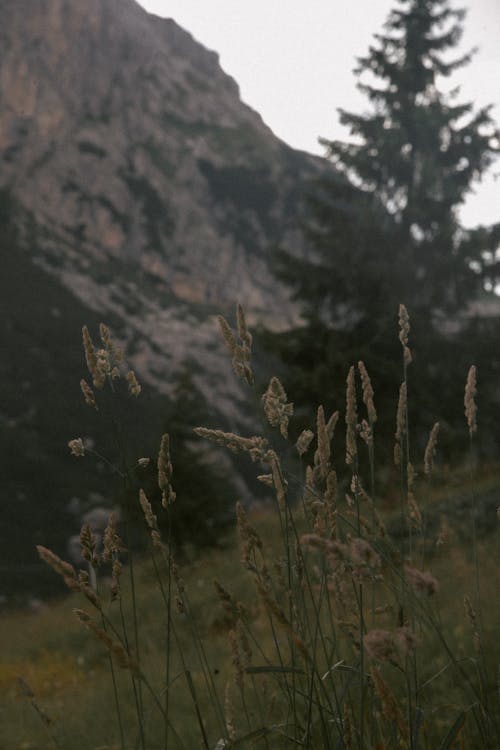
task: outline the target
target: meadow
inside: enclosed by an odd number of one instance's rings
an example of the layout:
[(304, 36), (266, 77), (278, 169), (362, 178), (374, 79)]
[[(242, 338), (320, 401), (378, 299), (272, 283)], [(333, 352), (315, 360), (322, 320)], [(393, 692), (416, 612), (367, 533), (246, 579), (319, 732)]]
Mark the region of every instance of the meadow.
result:
[[(478, 424), (475, 369), (472, 364), (464, 383), (464, 428), (471, 446), (461, 465), (451, 470), (439, 465), (439, 424), (431, 424), (424, 454), (413, 457), (408, 407), (411, 390), (410, 322), (405, 307), (400, 306), (398, 332), (402, 354), (400, 391), (395, 396), (394, 462), (382, 483), (377, 465), (377, 402), (366, 366), (359, 361), (348, 371), (342, 413), (326, 414), (319, 404), (315, 424), (292, 440), (294, 410), (280, 380), (272, 377), (262, 397), (263, 434), (243, 436), (204, 427), (194, 432), (218, 448), (246, 455), (271, 496), (269, 502), (247, 508), (237, 502), (234, 528), (216, 549), (197, 554), (174, 543), (171, 531), (178, 503), (169, 439), (163, 434), (155, 458), (137, 456), (137, 464), (154, 461), (158, 488), (153, 498), (141, 489), (119, 523), (112, 513), (102, 541), (87, 527), (81, 528), (82, 564), (79, 570), (42, 546), (40, 556), (63, 579), (71, 593), (31, 614), (10, 612), (1, 617), (5, 650), (0, 662), (0, 747), (18, 749), (154, 750), (162, 748), (326, 748), (348, 750), (500, 748), (500, 697), (499, 588), (496, 493), (498, 471), (477, 465), (475, 446)], [(97, 416), (102, 392), (126, 388), (131, 399), (140, 399), (141, 386), (103, 325), (98, 347), (84, 327), (84, 350), (90, 378), (81, 382), (82, 396)], [(219, 322), (235, 373), (245, 387), (254, 388), (251, 352), (252, 342), (243, 311), (238, 305), (235, 329), (221, 316)], [(89, 460), (94, 449), (77, 436), (68, 446), (77, 461)], [(145, 542), (140, 551), (130, 544), (132, 523), (140, 509)], [(117, 465), (117, 473), (126, 484), (130, 467)]]

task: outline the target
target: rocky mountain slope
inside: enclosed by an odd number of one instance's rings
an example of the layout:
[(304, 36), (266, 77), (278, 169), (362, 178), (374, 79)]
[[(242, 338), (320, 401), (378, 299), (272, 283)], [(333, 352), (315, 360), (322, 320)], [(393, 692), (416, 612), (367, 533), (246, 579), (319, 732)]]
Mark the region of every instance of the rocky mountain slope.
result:
[[(236, 82), (221, 70), (216, 53), (206, 50), (174, 22), (149, 15), (133, 0), (22, 0), (2, 0), (0, 79), (0, 187), (7, 188), (27, 214), (37, 234), (35, 262), (57, 278), (85, 304), (106, 318), (117, 317), (123, 322), (123, 340), (142, 339), (133, 361), (155, 388), (165, 385), (165, 370), (178, 370), (187, 356), (196, 356), (202, 342), (213, 337), (199, 320), (199, 310), (231, 308), (238, 299), (249, 312), (264, 314), (278, 326), (292, 315), (286, 294), (269, 272), (269, 256), (276, 244), (300, 252), (301, 240), (298, 225), (305, 185), (329, 168), (324, 160), (293, 150), (277, 139), (257, 114), (241, 102)], [(218, 365), (205, 351), (202, 365), (217, 372)]]
[(79, 398), (78, 381), (84, 375), (79, 342), (81, 324), (103, 320), (110, 324), (150, 394), (142, 417), (158, 430), (165, 428), (155, 394), (169, 394), (185, 372), (227, 428), (246, 420), (239, 387), (230, 376), (227, 357), (213, 321), (215, 312), (231, 310), (238, 299), (246, 307), (251, 321), (264, 317), (281, 326), (294, 315), (286, 293), (270, 274), (269, 259), (276, 245), (304, 252), (298, 225), (308, 184), (331, 169), (324, 160), (293, 150), (276, 138), (257, 113), (241, 102), (236, 82), (220, 68), (217, 55), (203, 47), (173, 21), (150, 16), (132, 0), (0, 0), (0, 241), (3, 326), (0, 330), (0, 441), (11, 456), (0, 495), (9, 543), (0, 559), (0, 570), (11, 570), (13, 559), (25, 561), (34, 541), (61, 543), (69, 524), (67, 508), (86, 472), (68, 465), (65, 442), (83, 429), (83, 413), (70, 405)]
[(0, 180), (53, 236), (49, 263), (65, 266), (64, 283), (79, 287), (71, 275), (116, 258), (163, 282), (171, 295), (197, 303), (223, 303), (238, 298), (254, 309), (276, 306), (276, 286), (265, 266), (269, 249), (274, 243), (298, 246), (294, 216), (299, 186), (325, 166), (319, 159), (291, 150), (276, 138), (255, 112), (241, 102), (236, 82), (221, 70), (216, 54), (205, 49), (172, 20), (150, 16), (132, 0), (48, 0), (3, 0), (0, 71), (0, 147), (3, 157)]

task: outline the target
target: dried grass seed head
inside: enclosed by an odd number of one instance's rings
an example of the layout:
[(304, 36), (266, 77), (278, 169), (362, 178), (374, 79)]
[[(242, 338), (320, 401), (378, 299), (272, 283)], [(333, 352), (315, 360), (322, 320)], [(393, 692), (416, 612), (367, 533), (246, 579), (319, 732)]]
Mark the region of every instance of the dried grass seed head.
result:
[(410, 489), (407, 496), (408, 514), (408, 523), (411, 528), (420, 530), (422, 526), (422, 515), (414, 494)]
[(314, 458), (315, 467), (319, 469), (320, 476), (325, 482), (330, 470), (330, 459), (331, 453), (330, 440), (326, 426), (324, 411), (323, 406), (320, 405), (317, 410), (317, 418), (316, 422), (317, 432), (317, 449)]
[(371, 428), (377, 420), (377, 414), (374, 403), (374, 393), (370, 377), (363, 361), (358, 361), (358, 368), (361, 376), (363, 400), (367, 411), (368, 419)]
[(401, 449), (400, 445), (397, 441), (394, 447), (394, 464), (398, 467), (401, 463)]
[(165, 508), (176, 500), (176, 494), (173, 489), (171, 482), (173, 472), (173, 468), (170, 455), (170, 436), (166, 433), (162, 435), (157, 463), (158, 475), (158, 485), (162, 493), (162, 506)]
[(267, 460), (271, 467), (273, 482), (276, 494), (277, 503), (280, 511), (284, 512), (286, 507), (286, 497), (287, 483), (283, 476), (280, 462), (277, 454), (273, 451), (268, 451)]
[(448, 521), (445, 515), (443, 513), (440, 517), (440, 522), (438, 534), (436, 541), (436, 547), (440, 547), (446, 544), (450, 536), (450, 529)]
[(223, 608), (232, 620), (236, 620), (239, 614), (239, 609), (237, 604), (231, 595), (222, 585), (216, 578), (213, 582), (218, 597), (220, 601)]
[(408, 582), (416, 594), (417, 593), (422, 593), (428, 596), (431, 596), (439, 591), (439, 584), (436, 578), (428, 571), (421, 571), (410, 566), (405, 566), (405, 572)]
[(80, 589), (83, 594), (90, 603), (98, 610), (102, 610), (102, 603), (100, 598), (97, 594), (95, 590), (91, 587), (86, 579), (88, 576), (85, 571), (80, 571)]
[(218, 315), (217, 319), (222, 335), (231, 356), (233, 356), (237, 345), (235, 337), (232, 330), (227, 321), (222, 315)]
[(83, 610), (78, 609), (74, 609), (73, 611), (78, 620), (88, 629), (92, 631), (96, 636), (105, 646), (112, 656), (116, 658), (117, 662), (121, 668), (129, 669), (136, 677), (141, 678), (142, 675), (138, 666), (134, 660), (129, 655), (121, 643), (112, 639), (107, 632), (97, 625), (95, 621)]
[(336, 513), (337, 495), (338, 483), (336, 471), (332, 469), (327, 475), (325, 491), (324, 490), (323, 500), (327, 509), (328, 519), (328, 523), (332, 538), (335, 535), (336, 527)]
[(253, 461), (260, 460), (265, 460), (268, 453), (269, 444), (267, 440), (259, 436), (253, 436), (249, 438), (245, 438), (235, 434), (201, 427), (198, 427), (193, 430), (198, 436), (209, 440), (230, 450), (235, 453), (246, 452), (250, 455)]
[(221, 314), (217, 318), (221, 332), (232, 359), (232, 366), (235, 373), (239, 378), (246, 380), (249, 385), (253, 385), (254, 380), (251, 365), (251, 348), (252, 338), (247, 328), (244, 313), (241, 305), (237, 305), (237, 323), (240, 342), (238, 343), (232, 330), (225, 318)]
[(266, 486), (272, 488), (270, 489), (274, 488), (274, 483), (272, 474), (261, 474), (256, 477), (259, 482), (260, 482)]
[(403, 438), (407, 432), (406, 416), (407, 402), (407, 386), (406, 381), (403, 381), (400, 386), (396, 419), (396, 427), (395, 438), (401, 445)]
[(96, 377), (99, 382), (99, 387), (103, 387), (105, 383), (107, 378), (110, 376), (112, 367), (108, 350), (104, 348), (99, 348), (96, 353), (97, 361), (97, 372), (94, 378), (94, 383), (96, 386)]
[(96, 409), (98, 409), (94, 393), (92, 389), (85, 379), (80, 379), (80, 388), (84, 397), (85, 402), (90, 406)]
[(37, 544), (36, 548), (41, 559), (46, 563), (57, 573), (63, 577), (70, 577), (76, 579), (76, 572), (73, 566), (69, 563), (63, 560), (49, 549)]
[(228, 633), (228, 637), (232, 655), (232, 663), (235, 671), (234, 678), (236, 684), (240, 690), (243, 690), (244, 682), (243, 683), (244, 675), (244, 669), (240, 653), (239, 644), (235, 630), (231, 629)]
[(108, 519), (108, 523), (104, 531), (103, 544), (103, 557), (104, 561), (109, 562), (113, 559), (114, 555), (118, 554), (122, 550), (124, 550), (124, 544), (117, 532), (117, 522), (116, 513), (111, 512)]
[(119, 599), (121, 591), (120, 581), (122, 572), (122, 565), (118, 559), (114, 559), (112, 566), (112, 571), (110, 588), (112, 601)]
[(346, 464), (351, 465), (354, 463), (357, 456), (357, 444), (356, 440), (357, 430), (357, 415), (356, 398), (355, 375), (354, 366), (351, 366), (347, 377), (346, 398), (346, 414), (345, 418), (346, 426)]
[(111, 338), (110, 330), (109, 330), (108, 326), (101, 322), (99, 326), (99, 331), (101, 339), (103, 345), (111, 356), (115, 353), (115, 348)]
[(470, 623), (474, 628), (476, 627), (477, 617), (476, 613), (468, 596), (464, 594), (464, 608), (466, 616)]
[(335, 430), (339, 417), (339, 411), (334, 411), (331, 415), (326, 424), (326, 429), (330, 443), (333, 439)]
[(365, 443), (369, 447), (373, 446), (373, 432), (372, 428), (367, 420), (363, 419), (358, 426), (358, 431), (361, 438)]
[(81, 457), (85, 455), (85, 447), (82, 438), (76, 438), (68, 441), (68, 446), (72, 455), (76, 457)]
[(398, 704), (395, 696), (388, 685), (381, 676), (380, 671), (377, 667), (371, 667), (371, 674), (375, 689), (380, 699), (384, 717), (390, 721), (394, 722), (397, 726), (400, 733), (404, 740), (407, 741), (409, 736), (408, 725)]
[(246, 668), (251, 664), (252, 658), (252, 651), (245, 627), (243, 621), (239, 617), (236, 624), (236, 630), (238, 638), (240, 648), (240, 652), (242, 659), (243, 666)]
[(415, 481), (417, 474), (412, 463), (408, 460), (406, 469), (407, 471), (407, 484), (410, 491), (414, 488)]
[(82, 335), (84, 352), (87, 365), (90, 375), (94, 378), (96, 372), (97, 366), (97, 358), (95, 353), (95, 349), (87, 326), (85, 325), (82, 329)]
[(469, 433), (471, 437), (477, 430), (477, 407), (475, 399), (477, 392), (477, 386), (476, 367), (472, 364), (468, 372), (465, 390), (464, 399), (465, 415), (468, 423)]
[(343, 708), (342, 735), (343, 750), (353, 750), (353, 730), (352, 713), (349, 709), (347, 701), (345, 701)]
[(247, 346), (249, 351), (251, 347), (252, 343), (252, 336), (248, 330), (245, 317), (244, 311), (242, 306), (238, 302), (236, 310), (238, 334), (241, 341), (243, 345)]
[(139, 501), (147, 524), (151, 530), (158, 531), (157, 517), (153, 512), (151, 504), (146, 495), (144, 491), (141, 488), (139, 491)]
[(407, 626), (402, 626), (393, 631), (382, 629), (374, 629), (367, 632), (363, 639), (363, 645), (368, 655), (372, 658), (377, 661), (396, 663), (398, 658), (404, 659), (411, 653), (415, 651), (420, 642), (416, 634)]
[(363, 636), (363, 645), (366, 652), (369, 657), (377, 661), (395, 662), (398, 656), (396, 647), (394, 641), (394, 637), (392, 632), (384, 629), (372, 629)]
[[(92, 381), (95, 388), (101, 390), (104, 386), (107, 378), (114, 379), (120, 377), (119, 366), (123, 360), (122, 350), (115, 347), (112, 341), (109, 329), (103, 322), (98, 326), (103, 347), (96, 350), (86, 325), (82, 329), (83, 345), (88, 369), (92, 377)], [(81, 384), (82, 390), (86, 400), (92, 399), (91, 392)]]
[(424, 472), (427, 477), (431, 475), (434, 465), (434, 461), (436, 453), (437, 441), (440, 426), (439, 422), (436, 422), (430, 432), (424, 455)]
[(396, 429), (395, 434), (396, 444), (394, 450), (394, 461), (395, 465), (400, 465), (401, 461), (403, 439), (407, 432), (406, 412), (407, 410), (407, 386), (406, 381), (404, 381), (400, 386), (397, 410), (396, 419)]
[(378, 569), (381, 565), (381, 561), (380, 557), (369, 543), (365, 539), (358, 537), (349, 539), (349, 556), (354, 566), (360, 568)]
[(291, 629), (290, 624), (282, 608), (275, 598), (270, 588), (262, 583), (260, 580), (256, 580), (255, 584), (258, 593), (268, 613), (275, 618), (278, 624), (290, 632)]
[(302, 431), (297, 440), (295, 446), (300, 456), (304, 455), (307, 451), (314, 437), (314, 433), (308, 429)]
[(301, 547), (307, 547), (316, 550), (332, 560), (339, 561), (348, 561), (348, 547), (340, 542), (330, 539), (317, 533), (308, 533), (302, 535), (299, 540)]
[(138, 397), (141, 392), (142, 388), (138, 381), (134, 371), (130, 369), (127, 373), (126, 378), (128, 385), (128, 389), (131, 396)]
[(262, 397), (264, 412), (267, 420), (271, 426), (279, 428), (281, 435), (286, 439), (288, 435), (288, 427), (289, 419), (293, 413), (293, 403), (287, 403), (287, 395), (280, 381), (277, 377), (272, 377), (266, 391)]
[(253, 558), (256, 550), (262, 551), (263, 545), (262, 541), (258, 533), (248, 520), (246, 512), (241, 502), (237, 502), (236, 505), (237, 524), (241, 548), (241, 556), (242, 564), (248, 569), (253, 569), (254, 565)]
[(80, 534), (80, 541), (82, 557), (93, 566), (99, 564), (99, 559), (96, 553), (97, 541), (89, 524), (85, 524), (81, 527)]
[(396, 629), (394, 636), (394, 640), (397, 648), (402, 659), (406, 658), (410, 654), (414, 652), (421, 642), (420, 639), (411, 628), (405, 625)]
[(412, 362), (412, 357), (411, 352), (408, 346), (408, 336), (410, 329), (410, 321), (407, 309), (403, 304), (400, 304), (399, 309), (399, 325), (400, 331), (398, 336), (403, 348), (404, 362), (406, 366)]

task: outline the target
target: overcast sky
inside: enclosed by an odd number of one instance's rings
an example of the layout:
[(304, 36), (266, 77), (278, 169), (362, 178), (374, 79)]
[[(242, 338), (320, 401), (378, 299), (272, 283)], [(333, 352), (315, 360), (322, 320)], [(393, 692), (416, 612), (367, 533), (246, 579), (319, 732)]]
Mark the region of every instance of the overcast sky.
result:
[[(231, 0), (139, 0), (149, 12), (172, 18), (207, 47), (218, 52), (223, 69), (235, 78), (240, 87), (242, 99), (261, 114), (264, 120), (279, 137), (294, 147), (324, 155), (317, 137), (346, 138), (349, 133), (338, 124), (337, 107), (360, 112), (366, 107), (366, 101), (356, 89), (352, 71), (356, 56), (365, 55), (374, 33), (380, 31), (390, 9), (396, 5), (394, 0)], [(495, 104), (494, 115), (500, 123), (500, 0), (469, 0), (454, 6), (468, 8), (461, 51), (476, 46), (480, 49), (469, 66), (457, 71), (450, 83), (462, 86), (462, 100), (472, 100), (478, 105)], [(476, 195), (470, 196), (462, 213), (464, 224), (471, 225), (500, 221), (500, 176), (496, 181), (494, 173), (500, 173), (500, 158), (483, 182), (476, 186)]]

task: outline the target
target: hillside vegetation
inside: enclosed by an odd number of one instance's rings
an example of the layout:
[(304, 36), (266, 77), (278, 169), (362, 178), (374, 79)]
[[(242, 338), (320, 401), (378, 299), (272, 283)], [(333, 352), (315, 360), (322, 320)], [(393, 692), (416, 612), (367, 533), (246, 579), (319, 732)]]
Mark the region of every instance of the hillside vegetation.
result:
[[(6, 747), (19, 748), (205, 748), (209, 750), (238, 747), (303, 748), (491, 748), (498, 747), (500, 710), (497, 687), (498, 643), (498, 584), (495, 473), (481, 470), (474, 458), (474, 443), (478, 425), (475, 367), (470, 367), (465, 388), (464, 430), (470, 434), (470, 452), (461, 469), (448, 476), (439, 463), (439, 427), (433, 426), (424, 456), (412, 458), (407, 402), (411, 395), (409, 317), (401, 305), (398, 325), (403, 357), (401, 389), (397, 399), (395, 451), (394, 489), (378, 489), (375, 468), (377, 423), (376, 400), (364, 363), (349, 369), (343, 413), (326, 416), (320, 405), (314, 432), (305, 430), (289, 443), (288, 432), (293, 432), (293, 408), (278, 378), (272, 378), (261, 402), (266, 424), (263, 435), (243, 436), (207, 428), (196, 429), (198, 436), (248, 456), (270, 494), (270, 501), (248, 514), (241, 503), (236, 506), (236, 533), (229, 532), (222, 548), (195, 558), (176, 544), (170, 533), (184, 498), (176, 495), (168, 436), (164, 434), (155, 460), (157, 487), (124, 494), (123, 522), (112, 515), (101, 541), (87, 525), (81, 531), (82, 559), (79, 571), (42, 546), (38, 552), (73, 591), (68, 599), (42, 606), (37, 614), (4, 616), (2, 631), (10, 649), (0, 664), (0, 683), (4, 697), (0, 739)], [(107, 328), (101, 325), (102, 348), (95, 348), (87, 332), (83, 337), (90, 378), (82, 389), (88, 408), (95, 411), (107, 388), (114, 394), (122, 385), (140, 405), (140, 384), (124, 366)], [(242, 310), (238, 308), (236, 333), (222, 317), (219, 322), (236, 374), (252, 387), (251, 339)], [(148, 549), (139, 556), (130, 545), (139, 509)], [(76, 461), (89, 461), (95, 448), (76, 437), (69, 444)], [(332, 451), (332, 438), (345, 427), (344, 449)], [(116, 466), (126, 483), (130, 467)]]

